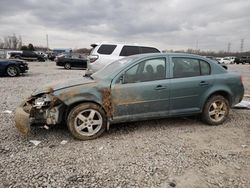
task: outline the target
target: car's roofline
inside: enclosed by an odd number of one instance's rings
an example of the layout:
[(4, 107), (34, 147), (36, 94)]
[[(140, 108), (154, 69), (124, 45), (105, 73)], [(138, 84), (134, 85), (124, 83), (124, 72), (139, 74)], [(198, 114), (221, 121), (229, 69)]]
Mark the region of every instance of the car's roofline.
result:
[(99, 43), (92, 43), (90, 46), (94, 47), (106, 44), (107, 45), (122, 45), (135, 46), (150, 47), (157, 48), (152, 45), (142, 44), (134, 43), (130, 43), (116, 42), (101, 42)]
[(160, 52), (158, 53), (150, 53), (140, 54), (132, 55), (131, 57), (135, 56), (133, 57), (137, 58), (135, 57), (141, 58), (153, 56), (155, 57), (158, 56), (180, 56), (191, 57), (204, 59), (208, 59), (210, 58), (206, 58), (206, 57), (195, 54), (183, 53), (173, 53), (163, 52), (165, 53)]

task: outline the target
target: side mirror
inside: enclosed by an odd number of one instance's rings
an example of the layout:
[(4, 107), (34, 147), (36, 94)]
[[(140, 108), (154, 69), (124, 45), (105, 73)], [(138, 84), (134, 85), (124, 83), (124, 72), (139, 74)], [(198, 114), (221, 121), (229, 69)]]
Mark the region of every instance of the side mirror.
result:
[(120, 76), (119, 81), (119, 83), (124, 84), (125, 82), (125, 74), (124, 73)]
[(119, 81), (119, 83), (122, 84), (126, 84), (127, 83), (125, 74), (124, 73), (120, 76)]

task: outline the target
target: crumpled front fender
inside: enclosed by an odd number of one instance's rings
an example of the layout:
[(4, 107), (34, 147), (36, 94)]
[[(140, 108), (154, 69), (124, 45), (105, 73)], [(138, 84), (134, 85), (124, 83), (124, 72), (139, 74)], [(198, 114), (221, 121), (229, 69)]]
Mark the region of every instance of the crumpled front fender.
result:
[(15, 125), (16, 127), (22, 134), (27, 135), (30, 131), (31, 127), (30, 129), (30, 117), (29, 117), (30, 115), (24, 111), (22, 106), (20, 106), (16, 108), (15, 115)]

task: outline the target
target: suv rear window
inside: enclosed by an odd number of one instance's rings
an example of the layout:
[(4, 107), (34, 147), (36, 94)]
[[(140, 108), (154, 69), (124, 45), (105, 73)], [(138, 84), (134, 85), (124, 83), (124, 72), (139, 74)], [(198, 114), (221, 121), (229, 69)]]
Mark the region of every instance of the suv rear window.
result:
[(100, 54), (104, 54), (108, 55), (112, 54), (115, 49), (117, 45), (101, 45), (98, 50), (97, 52)]
[(137, 46), (124, 46), (121, 51), (120, 54), (120, 56), (128, 56), (132, 55), (139, 54), (139, 47)]
[(159, 53), (160, 51), (158, 49), (150, 47), (140, 47), (141, 51), (141, 53)]

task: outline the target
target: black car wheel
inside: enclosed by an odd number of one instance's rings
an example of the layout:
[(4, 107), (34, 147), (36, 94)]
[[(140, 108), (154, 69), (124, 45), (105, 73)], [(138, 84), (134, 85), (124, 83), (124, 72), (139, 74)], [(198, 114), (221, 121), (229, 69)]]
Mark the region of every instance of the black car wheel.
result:
[(21, 56), (16, 56), (13, 58), (17, 59), (21, 59)]
[(45, 62), (45, 59), (41, 58), (39, 58), (38, 61), (41, 62)]
[(67, 118), (67, 125), (70, 131), (75, 138), (82, 140), (88, 140), (96, 138), (100, 136), (105, 130), (107, 126), (107, 120), (106, 115), (102, 108), (95, 104), (91, 103), (83, 103), (73, 108), (70, 112)]
[(64, 68), (68, 70), (71, 69), (71, 64), (69, 63), (65, 63)]
[(210, 125), (217, 125), (221, 124), (225, 121), (228, 116), (229, 112), (230, 109), (228, 100), (226, 99), (222, 96), (218, 95), (215, 95), (210, 98), (209, 98), (204, 107), (202, 114), (202, 118), (204, 122)]
[(20, 73), (20, 69), (18, 67), (14, 65), (11, 65), (7, 67), (6, 72), (8, 76), (13, 77), (18, 76)]

